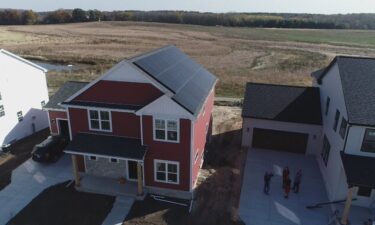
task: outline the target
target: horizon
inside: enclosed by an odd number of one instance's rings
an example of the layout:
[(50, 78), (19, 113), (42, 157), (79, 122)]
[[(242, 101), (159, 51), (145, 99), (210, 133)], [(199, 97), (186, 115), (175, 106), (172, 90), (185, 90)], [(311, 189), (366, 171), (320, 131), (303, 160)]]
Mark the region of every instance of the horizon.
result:
[(156, 2), (149, 2), (142, 0), (135, 2), (131, 0), (123, 0), (120, 2), (116, 0), (108, 0), (104, 2), (96, 0), (82, 0), (79, 2), (72, 0), (67, 0), (59, 2), (55, 1), (51, 2), (46, 0), (42, 0), (37, 2), (33, 2), (29, 0), (6, 0), (1, 3), (0, 8), (4, 9), (33, 10), (39, 12), (54, 11), (60, 9), (69, 9), (80, 8), (86, 10), (92, 10), (96, 9), (102, 11), (126, 11), (130, 10), (139, 11), (186, 11), (220, 13), (264, 13), (307, 14), (322, 14), (326, 15), (341, 14), (357, 14), (364, 13), (373, 14), (375, 6), (374, 0), (362, 0), (359, 2), (352, 0), (320, 0), (303, 2), (299, 0), (265, 0), (261, 2), (256, 2), (253, 0), (234, 0), (230, 2), (226, 0), (206, 0), (203, 2), (199, 0), (191, 0), (188, 2), (176, 0), (160, 0)]

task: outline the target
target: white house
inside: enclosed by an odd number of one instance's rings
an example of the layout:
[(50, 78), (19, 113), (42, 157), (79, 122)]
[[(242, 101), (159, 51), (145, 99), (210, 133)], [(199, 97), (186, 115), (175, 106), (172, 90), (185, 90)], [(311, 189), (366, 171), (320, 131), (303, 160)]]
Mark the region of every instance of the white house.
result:
[(47, 113), (41, 109), (49, 101), (48, 92), (45, 74), (47, 70), (35, 64), (9, 52), (0, 48), (0, 135), (0, 146), (12, 143), (36, 132), (40, 130), (48, 127), (48, 122)]
[(305, 154), (316, 155), (321, 172), (322, 172), (330, 201), (343, 200), (347, 199), (346, 210), (350, 209), (351, 199), (357, 199), (351, 204), (366, 207), (374, 207), (375, 198), (375, 148), (375, 59), (343, 56), (337, 56), (328, 67), (312, 73), (314, 80), (314, 87), (302, 87), (248, 83), (246, 90), (242, 116), (243, 116), (243, 129), (242, 146), (264, 148)]

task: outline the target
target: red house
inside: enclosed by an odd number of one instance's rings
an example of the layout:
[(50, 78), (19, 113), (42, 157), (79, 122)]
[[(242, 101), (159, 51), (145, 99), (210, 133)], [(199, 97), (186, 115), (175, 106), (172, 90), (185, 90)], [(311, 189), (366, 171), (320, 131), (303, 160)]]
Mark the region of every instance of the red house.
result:
[(139, 195), (145, 192), (184, 197), (191, 197), (197, 181), (198, 172), (203, 162), (203, 157), (207, 138), (211, 133), (212, 112), (214, 97), (214, 90), (217, 78), (174, 46), (167, 46), (121, 62), (91, 83), (69, 82), (63, 85), (46, 106), (49, 116), (51, 133), (69, 136), (71, 141), (64, 152), (72, 155), (76, 186), (87, 176), (93, 176), (124, 180), (137, 183)]

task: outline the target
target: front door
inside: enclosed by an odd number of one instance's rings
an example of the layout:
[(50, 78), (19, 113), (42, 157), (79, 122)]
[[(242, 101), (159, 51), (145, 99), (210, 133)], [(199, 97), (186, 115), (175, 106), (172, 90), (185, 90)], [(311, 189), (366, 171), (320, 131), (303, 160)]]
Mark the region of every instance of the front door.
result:
[(135, 161), (127, 161), (128, 163), (128, 179), (131, 180), (137, 180), (137, 162)]
[(70, 137), (69, 139), (70, 136), (69, 125), (67, 120), (58, 120), (59, 130), (59, 134), (68, 139), (69, 141)]

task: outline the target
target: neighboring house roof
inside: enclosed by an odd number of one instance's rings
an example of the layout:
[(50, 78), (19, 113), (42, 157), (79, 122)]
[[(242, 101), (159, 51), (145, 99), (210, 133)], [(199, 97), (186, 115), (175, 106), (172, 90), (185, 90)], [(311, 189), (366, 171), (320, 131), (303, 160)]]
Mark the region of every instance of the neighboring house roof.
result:
[(166, 47), (129, 59), (133, 64), (150, 76), (165, 87), (171, 92), (173, 93), (172, 99), (187, 110), (194, 115), (198, 115), (203, 106), (205, 101), (217, 80), (215, 76), (180, 50), (174, 46), (166, 46)]
[(375, 176), (375, 158), (348, 154), (345, 154), (342, 150), (340, 153), (347, 179), (347, 183), (352, 186), (357, 186), (364, 187), (375, 188), (375, 179), (373, 179)]
[(260, 119), (273, 120), (285, 122), (289, 122), (321, 125), (322, 123), (319, 88), (310, 87), (304, 87), (290, 86), (265, 84), (247, 83), (243, 107), (242, 116), (245, 117)]
[(322, 82), (324, 78), (331, 66), (337, 63), (339, 71), (348, 117), (349, 123), (359, 125), (366, 125), (375, 126), (375, 93), (374, 89), (375, 85), (375, 58), (364, 58), (344, 56), (337, 56), (329, 66), (324, 71), (318, 80), (318, 82)]
[(65, 83), (64, 83), (56, 93), (51, 97), (50, 98), (49, 102), (46, 104), (45, 108), (48, 109), (59, 109), (57, 110), (65, 109), (58, 104), (64, 101), (74, 94), (88, 84), (87, 82), (79, 82), (73, 81), (69, 81)]
[(0, 53), (4, 54), (5, 55), (9, 56), (18, 60), (31, 66), (44, 72), (47, 72), (48, 70), (32, 62), (21, 57), (10, 52), (3, 49), (0, 49)]
[(65, 152), (69, 153), (78, 154), (90, 154), (102, 156), (115, 157), (127, 159), (143, 160), (146, 152), (147, 147), (142, 145), (140, 139), (129, 138), (114, 136), (95, 134), (82, 133), (78, 133), (65, 149)]

